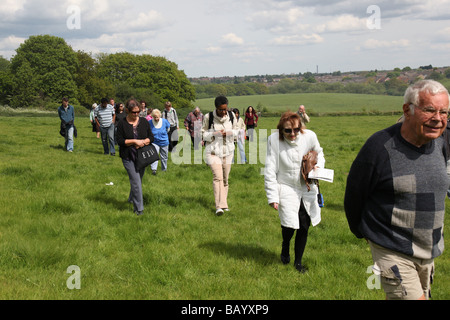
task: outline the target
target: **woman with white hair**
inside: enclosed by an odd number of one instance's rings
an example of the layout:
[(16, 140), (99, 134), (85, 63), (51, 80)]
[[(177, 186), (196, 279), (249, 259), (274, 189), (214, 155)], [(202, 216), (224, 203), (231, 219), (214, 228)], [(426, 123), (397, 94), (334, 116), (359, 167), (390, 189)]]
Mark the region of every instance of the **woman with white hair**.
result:
[[(169, 138), (168, 133), (170, 129), (170, 125), (169, 121), (161, 117), (161, 113), (159, 109), (153, 109), (152, 114), (152, 118), (149, 122), (154, 138), (153, 144), (160, 156), (161, 164), (161, 170), (166, 172), (167, 168), (167, 164), (169, 148)], [(152, 175), (156, 175), (158, 165), (158, 161), (156, 161), (151, 164)]]
[(92, 106), (90, 113), (90, 120), (92, 127), (92, 132), (96, 132), (97, 136), (97, 138), (100, 138), (100, 131), (95, 120), (95, 117), (94, 112), (97, 107), (97, 105), (95, 102)]

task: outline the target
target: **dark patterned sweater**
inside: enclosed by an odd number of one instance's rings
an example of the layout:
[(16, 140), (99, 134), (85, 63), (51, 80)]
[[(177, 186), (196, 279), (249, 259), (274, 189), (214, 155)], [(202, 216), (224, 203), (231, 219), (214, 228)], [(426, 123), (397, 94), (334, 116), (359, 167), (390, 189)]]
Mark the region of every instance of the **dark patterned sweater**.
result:
[(419, 148), (406, 141), (400, 134), (401, 124), (397, 124), (391, 127), (376, 133), (370, 137), (360, 151), (351, 168), (348, 176), (344, 202), (345, 210), (350, 229), (358, 238), (366, 238), (388, 249), (421, 259), (430, 259), (439, 256), (444, 249), (443, 230), (445, 207), (445, 198), (449, 183), (446, 171), (446, 154), (443, 138), (438, 138)]

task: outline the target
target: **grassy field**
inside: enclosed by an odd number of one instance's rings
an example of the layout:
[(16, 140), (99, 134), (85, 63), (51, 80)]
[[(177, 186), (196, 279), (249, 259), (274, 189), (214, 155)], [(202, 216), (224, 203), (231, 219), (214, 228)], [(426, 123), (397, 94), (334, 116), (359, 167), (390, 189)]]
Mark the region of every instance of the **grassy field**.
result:
[[(346, 113), (357, 112), (361, 113), (380, 112), (396, 112), (401, 111), (401, 107), (403, 103), (403, 97), (395, 96), (365, 95), (367, 94), (344, 94), (322, 93), (307, 93), (303, 94), (276, 94), (268, 95), (238, 96), (229, 98), (231, 108), (237, 108), (243, 112), (249, 105), (256, 107), (259, 103), (262, 107), (266, 107), (270, 112), (277, 112), (281, 113), (288, 110), (296, 111), (301, 104), (305, 105), (307, 112), (311, 114), (338, 113)], [(199, 99), (194, 104), (204, 110), (210, 111), (214, 106), (214, 99)]]
[[(128, 177), (119, 157), (104, 156), (100, 140), (92, 133), (88, 118), (79, 118), (76, 122), (78, 133), (73, 154), (63, 151), (64, 140), (59, 134), (59, 120), (55, 117), (0, 117), (0, 299), (96, 299), (233, 300), (237, 299), (264, 300), (384, 300), (383, 290), (368, 289), (367, 281), (371, 275), (365, 272), (372, 263), (369, 248), (365, 242), (354, 237), (348, 229), (343, 207), (343, 199), (346, 177), (352, 161), (368, 136), (396, 121), (397, 116), (352, 116), (312, 118), (309, 128), (317, 133), (326, 157), (326, 167), (335, 170), (335, 183), (321, 183), (321, 189), (325, 198), (321, 224), (311, 229), (304, 260), (310, 272), (299, 274), (292, 265), (284, 265), (280, 262), (281, 234), (278, 216), (267, 204), (261, 172), (264, 163), (233, 165), (230, 177), (229, 203), (231, 211), (220, 217), (215, 217), (211, 170), (204, 164), (169, 164), (168, 171), (154, 176), (146, 173), (143, 185), (146, 210), (143, 216), (135, 216), (127, 200), (129, 189)], [(433, 286), (433, 299), (450, 299), (450, 260), (447, 252), (436, 260), (436, 274)], [(70, 290), (66, 284), (71, 274), (66, 271), (72, 265), (79, 266), (81, 288)], [(261, 131), (275, 128), (278, 119), (262, 117), (258, 127)]]

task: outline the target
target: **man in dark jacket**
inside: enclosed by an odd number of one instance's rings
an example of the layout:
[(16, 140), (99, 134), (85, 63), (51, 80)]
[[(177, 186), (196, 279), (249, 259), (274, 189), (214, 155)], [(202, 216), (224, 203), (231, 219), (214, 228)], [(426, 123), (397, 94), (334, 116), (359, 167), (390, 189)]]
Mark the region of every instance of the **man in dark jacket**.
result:
[(69, 152), (73, 152), (74, 142), (74, 129), (75, 131), (74, 122), (74, 108), (71, 104), (70, 106), (68, 98), (64, 97), (62, 100), (62, 105), (58, 109), (58, 114), (61, 121), (61, 128), (60, 132), (65, 138), (65, 149)]

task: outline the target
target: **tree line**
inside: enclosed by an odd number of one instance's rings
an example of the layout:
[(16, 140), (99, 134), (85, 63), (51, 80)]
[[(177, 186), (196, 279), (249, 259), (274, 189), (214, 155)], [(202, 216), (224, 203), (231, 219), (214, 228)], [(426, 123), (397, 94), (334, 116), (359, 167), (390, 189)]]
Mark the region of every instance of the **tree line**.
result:
[[(280, 77), (279, 82), (268, 81), (268, 85), (262, 82), (260, 77), (258, 78), (252, 77), (253, 81), (243, 81), (237, 78), (231, 79), (195, 80), (193, 82), (196, 92), (197, 99), (214, 97), (218, 95), (236, 96), (251, 95), (276, 94), (301, 93), (343, 93), (366, 94), (387, 95), (402, 96), (410, 83), (411, 82), (401, 78), (401, 73), (412, 70), (408, 67), (401, 70), (397, 67), (392, 71), (387, 73), (385, 80), (377, 82), (377, 71), (366, 72), (362, 81), (349, 81), (351, 77), (342, 77), (342, 80), (331, 82), (319, 82), (310, 71), (302, 75), (302, 79), (298, 79), (286, 77)], [(431, 79), (443, 82), (446, 85), (450, 84), (450, 68), (447, 68), (443, 73), (434, 70), (425, 77)], [(430, 66), (420, 67), (419, 69), (425, 70), (434, 69)], [(341, 76), (341, 72), (335, 72), (332, 76)], [(271, 80), (268, 75), (263, 78)]]
[(30, 107), (48, 109), (56, 109), (60, 104), (62, 97), (68, 97), (72, 105), (81, 105), (89, 109), (93, 103), (99, 103), (100, 99), (104, 97), (113, 98), (117, 101), (125, 101), (131, 97), (141, 100), (145, 100), (150, 106), (162, 108), (165, 101), (171, 101), (174, 106), (179, 108), (190, 107), (195, 99), (195, 90), (183, 71), (178, 69), (177, 65), (163, 57), (147, 55), (137, 55), (126, 52), (111, 54), (101, 53), (94, 57), (89, 53), (82, 51), (75, 51), (61, 38), (49, 35), (31, 36), (16, 49), (16, 54), (9, 60), (0, 56), (0, 104), (6, 104), (14, 108), (25, 108)]

